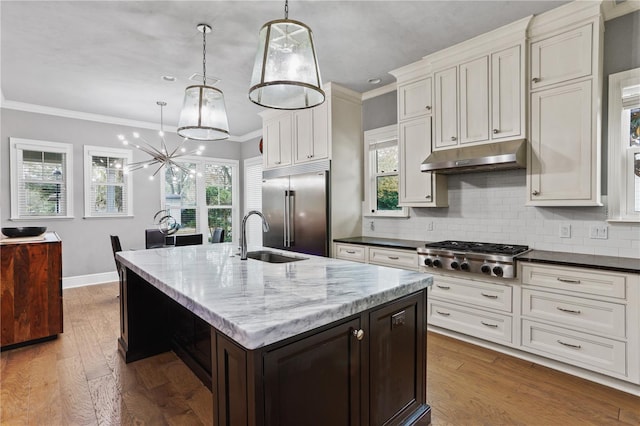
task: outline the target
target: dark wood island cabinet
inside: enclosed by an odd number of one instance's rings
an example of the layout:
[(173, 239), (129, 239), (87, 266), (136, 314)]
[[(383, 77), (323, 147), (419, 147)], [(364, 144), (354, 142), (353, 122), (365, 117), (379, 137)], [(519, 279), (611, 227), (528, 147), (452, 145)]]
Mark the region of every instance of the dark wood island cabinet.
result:
[[(127, 362), (173, 349), (213, 392), (214, 425), (405, 425), (430, 423), (431, 411), (426, 401), (426, 287), (430, 282), (429, 275), (321, 258), (310, 257), (308, 267), (316, 270), (320, 263), (326, 275), (316, 278), (322, 281), (344, 280), (345, 295), (360, 287), (359, 279), (365, 282), (407, 280), (417, 285), (390, 297), (379, 295), (388, 289), (393, 292), (402, 286), (374, 283), (375, 291), (385, 290), (369, 300), (366, 291), (357, 297), (364, 309), (356, 309), (350, 314), (333, 321), (330, 308), (320, 326), (312, 326), (300, 332), (282, 333), (277, 324), (251, 336), (252, 326), (244, 327), (247, 337), (226, 328), (234, 318), (218, 323), (206, 314), (225, 304), (212, 305), (204, 312), (194, 296), (200, 292), (209, 292), (221, 299), (228, 298), (229, 286), (237, 285), (239, 294), (247, 298), (246, 315), (254, 315), (264, 307), (249, 306), (271, 297), (270, 285), (252, 289), (250, 280), (233, 284), (222, 277), (223, 286), (208, 282), (199, 291), (190, 280), (182, 281), (187, 273), (179, 274), (181, 283), (168, 286), (169, 279), (124, 262), (121, 268), (121, 301), (123, 325), (119, 348)], [(306, 304), (314, 295), (319, 296), (310, 304), (334, 302), (332, 292), (341, 290), (331, 284), (314, 285), (305, 280), (290, 287), (282, 283), (274, 294), (288, 300), (292, 287), (307, 302), (297, 303), (282, 314), (284, 324), (287, 316), (296, 317), (297, 311), (310, 308)], [(231, 268), (235, 277), (248, 276), (251, 271), (262, 275), (260, 281), (270, 281), (283, 274), (293, 281), (304, 271), (304, 262), (296, 262), (295, 266), (266, 265), (254, 260), (240, 262), (234, 259)], [(197, 259), (206, 248), (170, 248), (174, 256), (185, 255), (185, 249)], [(176, 288), (195, 290), (184, 299), (174, 293)], [(305, 310), (304, 321), (317, 324), (309, 314)], [(270, 312), (264, 316), (264, 322), (271, 322), (273, 316)], [(281, 334), (284, 338), (269, 337), (269, 333)], [(234, 298), (235, 303), (246, 303), (243, 299)], [(208, 332), (203, 332), (203, 324), (208, 324)], [(308, 291), (300, 292), (300, 284)]]
[(0, 244), (0, 283), (1, 289), (0, 298), (1, 344), (2, 350), (13, 348), (25, 344), (53, 338), (63, 331), (61, 241), (55, 232), (48, 232), (39, 238), (5, 239)]

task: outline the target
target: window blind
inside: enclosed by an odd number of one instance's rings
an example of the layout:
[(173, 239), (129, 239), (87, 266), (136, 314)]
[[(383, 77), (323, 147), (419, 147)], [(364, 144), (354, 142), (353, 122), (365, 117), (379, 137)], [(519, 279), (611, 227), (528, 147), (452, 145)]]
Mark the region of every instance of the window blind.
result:
[[(245, 214), (252, 210), (262, 211), (262, 162), (250, 163), (245, 160)], [(247, 222), (247, 240), (252, 245), (262, 245), (263, 237), (262, 223), (258, 220), (252, 220)]]
[(18, 193), (17, 197), (19, 217), (52, 216), (67, 216), (67, 155), (63, 152), (52, 152), (40, 150), (21, 149), (19, 153)]
[(128, 184), (127, 186), (128, 175), (124, 173), (127, 162), (126, 158), (108, 156), (104, 155), (91, 155), (91, 180), (89, 192), (90, 202), (90, 216), (100, 216), (125, 215), (129, 213), (129, 209)]

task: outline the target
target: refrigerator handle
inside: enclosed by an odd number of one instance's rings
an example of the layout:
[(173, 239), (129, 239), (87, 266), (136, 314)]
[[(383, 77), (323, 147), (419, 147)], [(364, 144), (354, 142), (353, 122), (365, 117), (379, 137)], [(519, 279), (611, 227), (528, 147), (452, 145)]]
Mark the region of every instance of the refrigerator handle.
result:
[(285, 247), (289, 247), (288, 243), (289, 237), (289, 191), (285, 189), (284, 202), (284, 231), (283, 240), (284, 238), (283, 245)]
[(291, 247), (296, 244), (295, 243), (295, 190), (289, 190), (288, 205), (289, 203), (288, 212), (288, 221), (289, 225), (288, 240), (288, 246)]

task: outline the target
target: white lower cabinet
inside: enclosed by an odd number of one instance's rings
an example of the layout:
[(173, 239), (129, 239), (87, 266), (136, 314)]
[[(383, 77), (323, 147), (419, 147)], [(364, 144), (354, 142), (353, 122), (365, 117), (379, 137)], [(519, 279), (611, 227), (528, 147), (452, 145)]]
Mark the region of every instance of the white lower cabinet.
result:
[(413, 249), (394, 249), (390, 248), (344, 243), (334, 243), (334, 249), (335, 257), (339, 259), (348, 260), (384, 266), (417, 271), (418, 269), (418, 257), (417, 252)]
[(491, 312), (466, 306), (453, 304), (438, 300), (430, 300), (428, 303), (428, 323), (489, 341), (512, 344), (512, 326), (513, 320), (510, 315)]

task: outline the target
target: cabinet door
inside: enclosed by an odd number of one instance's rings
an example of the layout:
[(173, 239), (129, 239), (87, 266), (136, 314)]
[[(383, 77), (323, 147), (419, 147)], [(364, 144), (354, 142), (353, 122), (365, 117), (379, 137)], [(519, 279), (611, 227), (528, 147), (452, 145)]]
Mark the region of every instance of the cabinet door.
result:
[(328, 101), (325, 101), (324, 103), (312, 109), (313, 113), (312, 115), (313, 121), (313, 142), (312, 146), (311, 159), (315, 160), (329, 158), (330, 154), (329, 150), (330, 142), (329, 144), (330, 135), (329, 137)]
[(460, 109), (460, 144), (489, 141), (489, 69), (488, 56), (484, 56), (471, 61), (464, 63), (459, 66)]
[(431, 77), (401, 86), (398, 89), (399, 120), (404, 120), (432, 113), (432, 90), (431, 88), (432, 80)]
[(305, 110), (297, 111), (293, 113), (293, 131), (294, 153), (294, 163), (301, 163), (309, 161), (312, 157), (313, 153), (313, 112), (310, 108)]
[(264, 354), (265, 425), (293, 426), (304, 425), (360, 425), (360, 402), (361, 394), (360, 361), (362, 341), (357, 340), (352, 332), (360, 328), (360, 319), (357, 318), (288, 345)]
[(264, 167), (267, 168), (279, 167), (291, 164), (292, 152), (292, 113), (287, 113), (265, 122), (263, 131), (264, 143)]
[(530, 151), (528, 157), (528, 205), (597, 205), (595, 192), (596, 182), (595, 163), (597, 156), (594, 131), (592, 127), (592, 117), (591, 80), (538, 92), (532, 94), (531, 137)]
[(399, 204), (408, 203), (415, 203), (428, 204), (433, 201), (433, 178), (431, 172), (421, 172), (420, 167), (422, 162), (431, 152), (431, 117), (422, 117), (405, 122), (401, 122), (399, 126), (400, 135), (399, 142), (400, 169), (399, 196)]
[(458, 97), (457, 92), (457, 67), (453, 67), (434, 74), (435, 96), (435, 138), (434, 147), (439, 148), (454, 146), (458, 145), (457, 118), (457, 112), (458, 108), (457, 101)]
[(523, 78), (521, 74), (521, 66), (520, 45), (491, 54), (491, 77), (492, 81), (491, 88), (491, 140), (497, 140), (522, 136), (523, 107)]
[(418, 409), (426, 401), (426, 372), (425, 333), (426, 321), (424, 305), (424, 291), (418, 294), (406, 297), (395, 302), (388, 306), (373, 311), (369, 316), (370, 339), (369, 346), (369, 396), (369, 425), (383, 425), (392, 420), (394, 424), (401, 424), (404, 417)]
[(533, 90), (572, 79), (592, 75), (592, 24), (590, 23), (579, 28), (572, 30), (535, 42), (531, 43), (531, 81), (530, 88)]

